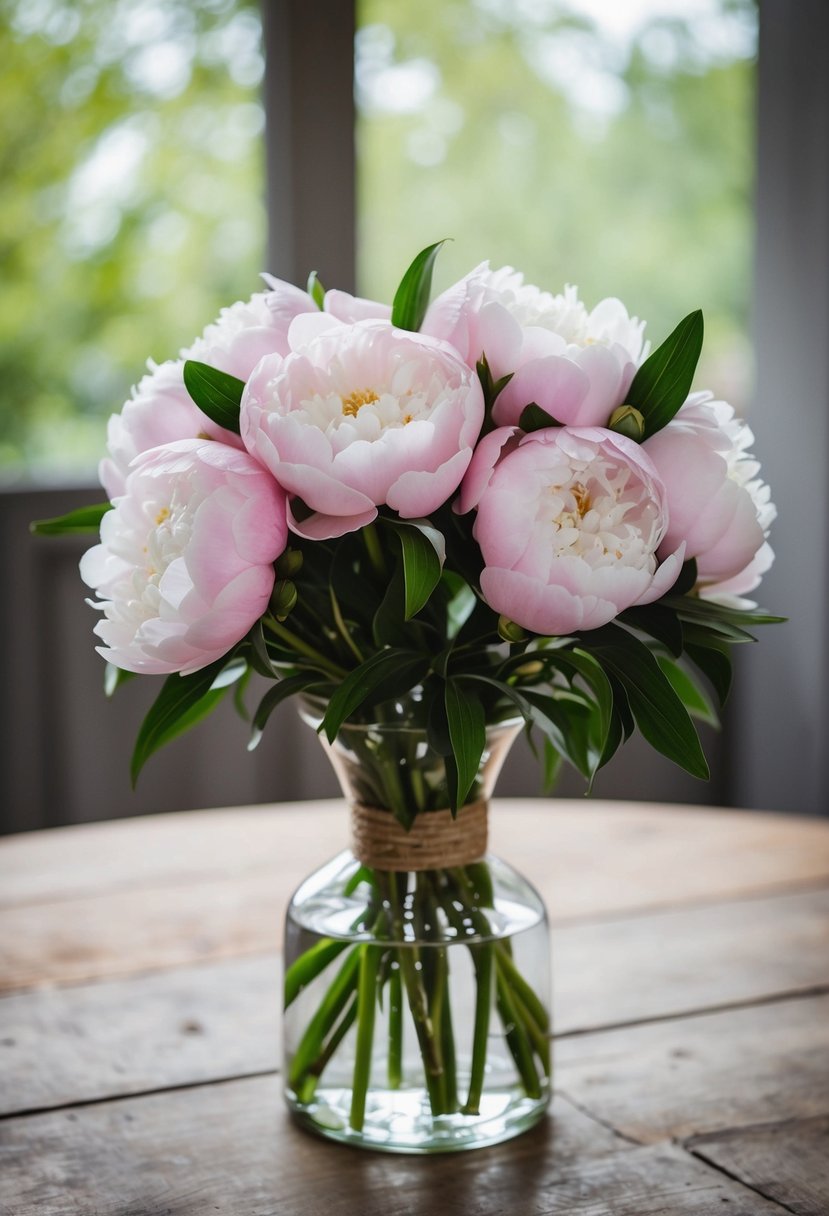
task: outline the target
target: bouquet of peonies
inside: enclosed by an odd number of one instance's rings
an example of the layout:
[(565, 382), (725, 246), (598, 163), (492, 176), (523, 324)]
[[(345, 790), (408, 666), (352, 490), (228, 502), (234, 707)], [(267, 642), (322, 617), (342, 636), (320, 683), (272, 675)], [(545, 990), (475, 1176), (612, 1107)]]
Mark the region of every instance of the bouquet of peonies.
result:
[[(702, 343), (702, 315), (692, 312), (653, 353), (620, 300), (605, 299), (589, 312), (571, 286), (556, 297), (484, 263), (429, 304), (437, 244), (417, 255), (389, 306), (324, 288), (313, 274), (305, 291), (266, 276), (267, 290), (226, 310), (178, 360), (153, 366), (110, 426), (100, 476), (110, 502), (34, 526), (46, 532), (100, 529), (100, 541), (82, 559), (81, 572), (104, 616), (95, 627), (114, 688), (124, 672), (167, 676), (138, 734), (132, 778), (156, 749), (204, 717), (231, 686), (255, 673), (274, 681), (251, 716), (254, 746), (276, 706), (296, 693), (333, 754), (342, 781), (387, 845), (387, 820), (405, 835), (457, 815), (456, 850), (417, 865), (399, 839), (386, 854), (372, 845), (338, 881), (336, 907), (350, 907), (348, 933), (298, 938), (288, 958), (286, 1004), (313, 990), (290, 1049), (289, 1087), (298, 1108), (310, 1110), (322, 1077), (356, 1020), (357, 1052), (345, 1125), (358, 1133), (366, 1119), (376, 995), (389, 991), (389, 1088), (402, 1085), (400, 1002), (411, 1010), (432, 1116), (478, 1116), (487, 1068), (490, 986), (524, 1099), (543, 1100), (549, 1067), (545, 1005), (495, 931), (500, 895), (478, 845), (463, 851), (468, 811), (487, 794), (486, 766), (502, 726), (524, 724), (551, 781), (563, 760), (575, 766), (589, 783), (636, 726), (653, 746), (700, 778), (708, 773), (692, 718), (716, 719), (709, 692), (722, 704), (730, 686), (730, 645), (753, 639), (747, 628), (772, 620), (747, 599), (773, 558), (766, 537), (775, 512), (749, 449), (753, 436), (730, 406), (706, 393), (689, 394)], [(460, 1098), (444, 945), (460, 938), (473, 953), (476, 992), (473, 1043)], [(422, 965), (402, 947), (413, 918), (415, 952), (430, 933), (436, 949)], [(332, 984), (323, 977), (357, 933)]]
[(389, 306), (322, 287), (313, 274), (305, 291), (265, 275), (268, 290), (226, 310), (178, 360), (151, 367), (110, 427), (100, 476), (110, 502), (33, 526), (42, 533), (100, 529), (100, 541), (81, 561), (82, 578), (97, 593), (99, 651), (116, 671), (169, 676), (140, 733), (133, 761), (134, 778), (151, 752), (208, 713), (229, 685), (255, 671), (277, 682), (253, 714), (255, 744), (272, 710), (283, 698), (307, 691), (328, 701), (322, 728), (332, 740), (345, 719), (373, 718), (376, 706), (419, 688), (424, 716), (449, 743), (451, 807), (463, 802), (486, 722), (500, 706), (516, 711), (540, 738), (551, 767), (564, 758), (591, 780), (636, 725), (653, 746), (699, 777), (708, 774), (691, 716), (714, 717), (700, 672), (722, 703), (729, 689), (729, 645), (751, 639), (745, 628), (768, 621), (746, 598), (773, 559), (766, 535), (776, 512), (750, 452), (751, 431), (725, 402), (689, 390), (702, 344), (703, 316), (692, 312), (648, 358), (642, 324), (613, 298), (588, 311), (571, 286), (557, 297), (526, 284), (518, 272), (481, 265), (428, 304), (436, 244), (416, 257)]

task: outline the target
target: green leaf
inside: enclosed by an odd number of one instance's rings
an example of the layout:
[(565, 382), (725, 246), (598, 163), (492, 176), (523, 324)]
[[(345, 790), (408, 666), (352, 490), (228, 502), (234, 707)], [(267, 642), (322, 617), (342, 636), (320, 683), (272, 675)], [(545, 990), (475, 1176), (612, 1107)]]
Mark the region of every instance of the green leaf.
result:
[(308, 277), (306, 290), (308, 294), (317, 306), (319, 310), (323, 311), (324, 305), (325, 290), (320, 280), (316, 271), (312, 271)]
[(639, 369), (625, 398), (624, 404), (632, 405), (642, 413), (645, 419), (645, 435), (646, 439), (668, 424), (687, 398), (702, 348), (704, 328), (702, 311), (698, 310), (684, 318), (666, 340), (646, 360)]
[(464, 673), (458, 679), (483, 683), (497, 689), (505, 699), (513, 702), (528, 724), (534, 725), (548, 738), (559, 752), (578, 767), (577, 763), (570, 754), (566, 735), (562, 729), (563, 711), (559, 712), (557, 705), (550, 713), (551, 707), (544, 703), (552, 698), (537, 698), (534, 702), (529, 699), (528, 693), (493, 677), (474, 673)]
[(131, 780), (134, 788), (142, 767), (153, 753), (203, 719), (213, 710), (224, 694), (226, 686), (214, 688), (214, 683), (228, 664), (228, 659), (224, 658), (188, 676), (172, 675), (166, 678), (158, 696), (145, 717), (138, 734), (131, 762)]
[(619, 618), (622, 623), (648, 635), (660, 643), (673, 655), (678, 658), (682, 652), (683, 644), (682, 627), (675, 610), (660, 604), (650, 604), (631, 608), (624, 611)]
[(446, 603), (446, 634), (447, 640), (451, 641), (456, 638), (460, 631), (469, 619), (478, 602), (475, 593), (463, 577), (456, 572), (444, 568), (442, 575), (442, 580), (449, 596)]
[(248, 743), (248, 750), (252, 751), (257, 747), (268, 719), (277, 706), (290, 697), (321, 684), (319, 672), (302, 672), (279, 680), (264, 696), (256, 710), (253, 718), (251, 738)]
[(110, 662), (107, 662), (105, 667), (104, 686), (105, 695), (110, 698), (120, 686), (136, 677), (136, 673), (119, 668)]
[(41, 535), (53, 535), (98, 533), (101, 521), (106, 513), (111, 509), (111, 504), (107, 502), (76, 509), (64, 515), (30, 523), (30, 532)]
[(670, 591), (671, 596), (683, 596), (692, 591), (696, 585), (698, 580), (698, 570), (696, 560), (692, 558), (684, 562), (679, 575), (676, 581)]
[(611, 724), (614, 705), (613, 690), (610, 681), (600, 663), (588, 652), (575, 648), (575, 649), (557, 654), (556, 660), (561, 669), (572, 674), (577, 674), (588, 687), (593, 695), (597, 711), (594, 715), (594, 725), (592, 733), (592, 747), (599, 753), (596, 767), (600, 767), (601, 757), (604, 753)]
[(659, 666), (670, 682), (691, 716), (705, 722), (714, 727), (719, 727), (719, 717), (707, 697), (684, 669), (664, 656), (656, 656)]
[(425, 606), (440, 579), (445, 553), (445, 541), (441, 532), (426, 521), (420, 520), (403, 521), (385, 518), (381, 522), (395, 532), (401, 547), (405, 588), (404, 619), (408, 621)]
[(428, 665), (428, 657), (397, 648), (388, 648), (374, 654), (347, 675), (332, 696), (321, 726), (330, 742), (334, 741), (341, 725), (354, 711), (371, 699), (371, 704), (378, 704), (411, 689), (425, 676)]
[(245, 695), (253, 673), (253, 669), (245, 664), (244, 670), (235, 687), (233, 701), (235, 710), (240, 717), (246, 722), (250, 722), (250, 715), (245, 702)]
[(518, 425), (524, 432), (528, 433), (553, 427), (560, 427), (560, 423), (542, 408), (532, 401), (522, 411), (520, 415)]
[(709, 771), (699, 740), (687, 710), (647, 646), (619, 626), (610, 625), (590, 632), (591, 651), (610, 671), (624, 687), (631, 711), (642, 734), (653, 747), (696, 777), (708, 779)]
[(240, 430), (239, 418), (241, 398), (245, 386), (244, 381), (201, 362), (188, 360), (184, 364), (183, 375), (185, 386), (196, 405), (216, 424), (238, 434)]
[(732, 677), (732, 666), (727, 644), (719, 642), (692, 629), (685, 629), (685, 651), (688, 657), (710, 682), (717, 696), (720, 708), (725, 706), (730, 692)]
[(420, 328), (429, 303), (434, 265), (438, 253), (446, 240), (444, 239), (426, 248), (417, 255), (405, 273), (394, 296), (391, 319), (392, 325), (400, 329), (417, 332)]
[(402, 559), (398, 559), (384, 594), (372, 621), (372, 635), (376, 646), (380, 648), (386, 646), (408, 648), (413, 644), (412, 632), (406, 625), (404, 617), (405, 607), (405, 580)]
[[(478, 772), (482, 755), (486, 744), (486, 729), (484, 709), (478, 696), (465, 690), (459, 682), (450, 678), (445, 683), (445, 703), (449, 734), (455, 763), (455, 770), (451, 775), (455, 780), (450, 782), (450, 805), (453, 815), (463, 805)], [(451, 776), (447, 767), (447, 777)]]

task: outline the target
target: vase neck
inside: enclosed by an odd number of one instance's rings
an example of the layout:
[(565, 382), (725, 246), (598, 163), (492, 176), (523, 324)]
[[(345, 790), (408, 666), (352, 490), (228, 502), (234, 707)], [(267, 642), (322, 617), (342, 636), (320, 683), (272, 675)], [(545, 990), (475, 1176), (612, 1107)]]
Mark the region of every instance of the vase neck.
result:
[(351, 804), (352, 852), (368, 868), (397, 872), (422, 871), (467, 865), (481, 859), (487, 851), (488, 831), (488, 801), (480, 800), (461, 807), (454, 818), (449, 809), (425, 812), (418, 815), (410, 829), (406, 830), (389, 811), (355, 802)]

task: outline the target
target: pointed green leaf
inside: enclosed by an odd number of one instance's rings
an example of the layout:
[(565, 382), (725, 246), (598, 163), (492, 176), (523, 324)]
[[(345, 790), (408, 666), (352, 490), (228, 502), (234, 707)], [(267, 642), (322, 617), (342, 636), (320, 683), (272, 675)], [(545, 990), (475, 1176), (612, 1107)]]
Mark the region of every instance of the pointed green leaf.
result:
[(664, 656), (656, 656), (659, 666), (670, 682), (691, 716), (705, 722), (714, 727), (719, 727), (719, 719), (708, 698), (684, 669)]
[(646, 439), (669, 423), (688, 396), (702, 347), (704, 328), (702, 311), (698, 310), (685, 317), (665, 341), (645, 361), (639, 369), (625, 398), (624, 404), (632, 405), (641, 412), (645, 419), (645, 435)]
[(372, 634), (375, 644), (379, 648), (386, 646), (408, 648), (413, 644), (412, 634), (405, 621), (405, 580), (402, 559), (398, 559), (385, 592), (372, 621)]
[(105, 668), (104, 685), (105, 695), (109, 697), (113, 696), (116, 690), (123, 684), (135, 678), (137, 674), (117, 667), (108, 661)]
[(277, 706), (292, 696), (321, 684), (319, 672), (303, 672), (279, 680), (263, 697), (253, 717), (252, 732), (247, 750), (252, 751), (257, 747), (268, 719)]
[(683, 644), (682, 627), (675, 610), (658, 603), (628, 608), (620, 616), (621, 622), (648, 635), (663, 645), (673, 656), (680, 657)]
[(679, 575), (676, 581), (670, 591), (671, 596), (683, 596), (691, 592), (697, 584), (698, 578), (698, 570), (696, 560), (692, 558), (684, 562)]
[(524, 432), (528, 433), (560, 426), (556, 419), (535, 403), (531, 401), (522, 411), (520, 415), (518, 425)]
[(308, 294), (317, 306), (319, 310), (323, 310), (324, 304), (325, 290), (320, 280), (316, 271), (312, 271), (308, 277), (306, 290)]
[(687, 626), (684, 630), (685, 636), (685, 651), (688, 657), (707, 678), (716, 692), (720, 708), (725, 706), (730, 692), (732, 677), (732, 666), (727, 643), (723, 643)]
[(404, 619), (408, 621), (424, 607), (439, 581), (445, 557), (445, 541), (441, 532), (425, 520), (404, 520), (383, 519), (383, 524), (394, 530), (401, 547), (405, 588)]
[(101, 521), (106, 513), (111, 509), (111, 504), (107, 502), (82, 507), (60, 516), (38, 521), (33, 521), (30, 525), (30, 532), (41, 535), (53, 535), (98, 533)]
[(395, 294), (393, 302), (391, 324), (397, 328), (415, 332), (419, 330), (429, 304), (434, 264), (438, 253), (446, 240), (444, 239), (426, 248), (417, 255), (405, 273)]
[(696, 777), (708, 779), (709, 771), (698, 737), (688, 712), (648, 647), (619, 626), (609, 625), (590, 633), (590, 650), (624, 687), (631, 711), (642, 734), (653, 747)]
[(455, 772), (451, 774), (450, 795), (451, 810), (455, 813), (463, 805), (477, 774), (486, 742), (486, 727), (484, 710), (479, 696), (467, 690), (458, 682), (450, 678), (445, 684), (445, 703), (449, 734), (455, 763)]
[(429, 661), (428, 657), (400, 649), (388, 648), (374, 654), (347, 675), (332, 696), (321, 726), (330, 742), (334, 741), (341, 725), (354, 711), (367, 702), (377, 704), (410, 690), (425, 676)]
[(226, 686), (214, 688), (214, 683), (227, 665), (228, 659), (224, 658), (188, 676), (172, 675), (166, 678), (158, 696), (145, 717), (138, 734), (131, 762), (131, 779), (134, 787), (141, 770), (150, 756), (160, 748), (206, 717), (215, 707), (224, 694)]
[(216, 424), (238, 434), (240, 430), (239, 418), (241, 398), (245, 386), (244, 381), (198, 361), (188, 360), (184, 363), (183, 375), (185, 386), (196, 405)]

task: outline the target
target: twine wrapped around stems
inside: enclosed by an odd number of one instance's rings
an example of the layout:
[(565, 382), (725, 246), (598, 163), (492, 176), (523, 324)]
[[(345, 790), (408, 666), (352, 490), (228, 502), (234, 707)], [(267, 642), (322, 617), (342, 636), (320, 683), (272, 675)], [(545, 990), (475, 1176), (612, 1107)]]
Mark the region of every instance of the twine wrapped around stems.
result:
[(420, 813), (408, 832), (389, 811), (357, 803), (351, 803), (352, 851), (361, 863), (369, 868), (397, 872), (418, 871), (467, 865), (481, 859), (486, 852), (488, 840), (488, 801), (482, 800), (461, 807), (453, 819), (450, 809)]

